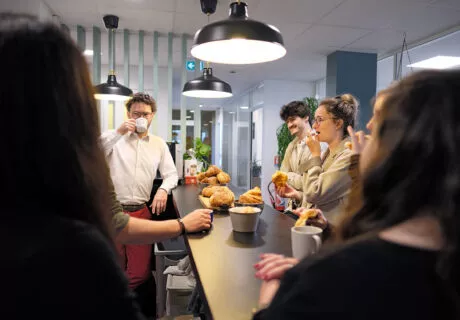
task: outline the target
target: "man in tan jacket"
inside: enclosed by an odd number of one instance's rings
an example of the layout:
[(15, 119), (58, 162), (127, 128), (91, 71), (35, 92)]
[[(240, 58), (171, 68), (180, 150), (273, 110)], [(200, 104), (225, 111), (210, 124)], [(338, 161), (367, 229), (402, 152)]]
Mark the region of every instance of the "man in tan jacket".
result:
[[(296, 137), (291, 141), (286, 150), (283, 161), (281, 165), (280, 171), (288, 173), (288, 184), (297, 190), (302, 192), (303, 186), (303, 174), (308, 171), (313, 164), (311, 162), (311, 154), (309, 148), (305, 143), (305, 139), (307, 135), (312, 129), (309, 122), (310, 116), (310, 108), (304, 101), (293, 101), (281, 107), (280, 115), (281, 119), (285, 122), (291, 134)], [(288, 208), (292, 210), (296, 207), (296, 203), (290, 200)]]

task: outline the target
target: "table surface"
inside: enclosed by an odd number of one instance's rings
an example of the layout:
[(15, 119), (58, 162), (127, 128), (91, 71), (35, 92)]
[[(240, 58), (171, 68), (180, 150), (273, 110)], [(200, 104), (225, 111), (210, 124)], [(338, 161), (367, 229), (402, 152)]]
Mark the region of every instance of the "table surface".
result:
[[(259, 259), (260, 254), (271, 252), (292, 256), (290, 230), (296, 221), (278, 212), (266, 203), (259, 220), (258, 230), (254, 233), (241, 233), (233, 231), (229, 215), (224, 213), (214, 214), (213, 228), (207, 233), (188, 235), (184, 237), (194, 271), (201, 296), (206, 302), (210, 316), (214, 319), (251, 319), (252, 311), (257, 305), (261, 281), (254, 276), (255, 272), (253, 266)], [(178, 186), (173, 192), (174, 205), (179, 216), (183, 217), (195, 209), (203, 207), (198, 199), (199, 188), (194, 185)]]

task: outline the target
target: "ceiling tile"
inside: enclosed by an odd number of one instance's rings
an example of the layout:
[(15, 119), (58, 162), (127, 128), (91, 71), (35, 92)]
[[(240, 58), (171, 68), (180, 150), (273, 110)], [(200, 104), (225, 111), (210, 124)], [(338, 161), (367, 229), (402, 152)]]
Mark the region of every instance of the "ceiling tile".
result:
[[(397, 47), (402, 45), (404, 35), (405, 34), (401, 31), (390, 29), (383, 29), (371, 33), (361, 38), (350, 44), (345, 47), (346, 49), (357, 50), (365, 52), (376, 52), (381, 53), (390, 51)], [(409, 42), (412, 40), (408, 38), (407, 41)]]
[(342, 27), (319, 25), (314, 25), (299, 36), (295, 40), (294, 48), (299, 49), (304, 49), (310, 52), (317, 52), (324, 47), (343, 47), (372, 32), (371, 30)]
[(432, 2), (433, 7), (434, 6), (438, 6), (441, 7), (457, 9), (460, 10), (460, 1), (458, 0), (436, 0)]
[(252, 13), (251, 10), (250, 3), (248, 4), (249, 8), (249, 15), (251, 18), (275, 25), (276, 27), (276, 23), (284, 22), (299, 23), (297, 22), (312, 23), (318, 21), (323, 16), (345, 0), (285, 0), (281, 1), (277, 0), (262, 0)]
[(377, 29), (386, 27), (394, 21), (411, 14), (416, 7), (425, 7), (427, 3), (418, 1), (386, 0), (349, 0), (344, 3), (335, 9), (321, 20), (320, 23), (332, 25), (354, 27)]
[(408, 35), (417, 34), (421, 37), (427, 37), (449, 28), (460, 24), (460, 11), (447, 8), (429, 6), (422, 8), (414, 8), (412, 14), (407, 16), (403, 19), (398, 19), (397, 21), (393, 21), (392, 28), (406, 31)]

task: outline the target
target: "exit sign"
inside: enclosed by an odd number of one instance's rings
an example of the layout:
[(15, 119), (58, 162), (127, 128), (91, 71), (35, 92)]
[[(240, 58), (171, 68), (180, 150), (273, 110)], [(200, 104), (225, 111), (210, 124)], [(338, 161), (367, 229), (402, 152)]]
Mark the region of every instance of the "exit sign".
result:
[(195, 61), (191, 60), (187, 60), (186, 63), (186, 70), (189, 71), (195, 71), (196, 64)]

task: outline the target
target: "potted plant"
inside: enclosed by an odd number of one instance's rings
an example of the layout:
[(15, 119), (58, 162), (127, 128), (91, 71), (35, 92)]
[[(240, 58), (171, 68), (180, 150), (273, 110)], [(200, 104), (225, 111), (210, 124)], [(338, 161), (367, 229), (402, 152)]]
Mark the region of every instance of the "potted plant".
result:
[(202, 172), (207, 170), (209, 165), (210, 160), (211, 146), (206, 144), (202, 142), (200, 138), (195, 138), (194, 148), (189, 149), (184, 155), (182, 159), (187, 160), (193, 159), (192, 158), (191, 154), (195, 157), (198, 163), (198, 171)]

